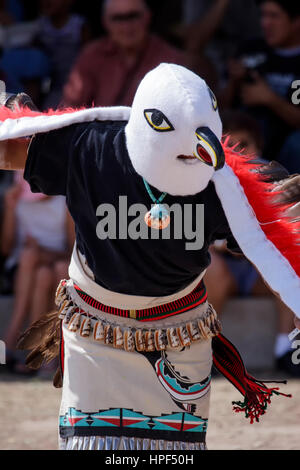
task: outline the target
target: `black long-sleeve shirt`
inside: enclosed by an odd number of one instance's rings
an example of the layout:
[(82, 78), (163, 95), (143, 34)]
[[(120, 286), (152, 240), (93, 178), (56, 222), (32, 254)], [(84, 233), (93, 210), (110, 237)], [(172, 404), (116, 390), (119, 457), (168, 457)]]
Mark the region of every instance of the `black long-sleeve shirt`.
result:
[[(209, 245), (217, 239), (227, 239), (230, 247), (234, 248), (235, 244), (219, 199), (211, 182), (204, 191), (196, 195), (183, 197), (166, 195), (163, 202), (168, 205), (179, 204), (183, 215), (186, 213), (186, 223), (182, 228), (182, 237), (175, 236), (173, 214), (171, 214), (170, 235), (169, 239), (162, 239), (162, 234), (155, 230), (156, 239), (151, 238), (151, 233), (143, 219), (145, 214), (139, 215), (140, 226), (135, 220), (138, 215), (127, 216), (127, 210), (121, 210), (119, 204), (121, 195), (123, 205), (125, 200), (128, 208), (135, 204), (144, 204), (146, 213), (153, 203), (147, 191), (142, 178), (134, 170), (127, 152), (124, 129), (127, 122), (93, 122), (73, 125), (59, 130), (37, 135), (31, 143), (25, 170), (25, 178), (29, 183), (33, 192), (42, 192), (49, 195), (65, 195), (70, 212), (75, 222), (77, 244), (80, 251), (85, 256), (98, 284), (111, 291), (135, 295), (152, 296), (167, 296), (183, 289), (193, 281), (210, 264)], [(119, 224), (120, 211), (134, 233), (139, 230), (144, 234), (148, 231), (148, 239), (126, 236), (127, 224)], [(197, 227), (198, 245), (203, 232), (203, 246), (196, 249), (188, 249), (187, 243), (193, 243), (188, 234)], [(204, 223), (199, 226), (199, 207), (204, 204)], [(161, 194), (155, 188), (151, 188), (157, 199)], [(104, 231), (109, 231), (109, 236), (102, 240)], [(106, 210), (110, 212), (110, 223), (106, 225), (108, 218)]]

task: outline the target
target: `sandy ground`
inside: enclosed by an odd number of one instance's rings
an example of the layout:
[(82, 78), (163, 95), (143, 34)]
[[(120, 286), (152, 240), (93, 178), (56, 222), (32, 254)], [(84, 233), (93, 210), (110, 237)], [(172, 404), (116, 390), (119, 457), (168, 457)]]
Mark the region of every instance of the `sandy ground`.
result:
[[(250, 424), (243, 416), (232, 412), (231, 400), (241, 399), (239, 394), (225, 379), (215, 378), (213, 384), (211, 402), (211, 410), (207, 442), (209, 449), (214, 450), (218, 449), (235, 450), (239, 449), (252, 450), (300, 450), (300, 380), (290, 380), (287, 386), (282, 386), (284, 391), (293, 394), (293, 398), (274, 397), (272, 406), (259, 424)], [(0, 450), (49, 450), (57, 448), (57, 417), (61, 392), (53, 387), (50, 381), (45, 381), (37, 379), (16, 380), (12, 377), (0, 375)]]

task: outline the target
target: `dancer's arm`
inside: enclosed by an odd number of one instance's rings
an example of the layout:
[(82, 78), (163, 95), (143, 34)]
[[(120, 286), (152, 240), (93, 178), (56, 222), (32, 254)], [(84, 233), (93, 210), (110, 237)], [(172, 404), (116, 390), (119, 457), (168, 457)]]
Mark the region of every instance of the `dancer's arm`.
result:
[(0, 169), (5, 170), (23, 170), (25, 166), (30, 140), (26, 138), (18, 138), (20, 139), (9, 140), (0, 142)]
[[(0, 169), (7, 170), (23, 170), (26, 162), (28, 150), (30, 143), (30, 138), (18, 138), (4, 141), (0, 141)], [(23, 93), (16, 94), (18, 95), (3, 94), (0, 98), (0, 105), (8, 108), (12, 110), (22, 107), (26, 107), (32, 110), (37, 110), (35, 105), (27, 94)]]

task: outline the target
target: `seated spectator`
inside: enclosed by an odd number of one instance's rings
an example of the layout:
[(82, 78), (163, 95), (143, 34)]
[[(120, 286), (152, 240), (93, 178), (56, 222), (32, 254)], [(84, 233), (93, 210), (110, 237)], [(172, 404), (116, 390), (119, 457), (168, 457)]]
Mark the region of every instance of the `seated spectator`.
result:
[(64, 90), (64, 100), (67, 105), (76, 106), (89, 106), (93, 104), (102, 106), (123, 105), (131, 105), (134, 95), (139, 83), (146, 73), (162, 62), (168, 62), (183, 63), (183, 57), (181, 53), (162, 40), (150, 33), (151, 14), (144, 0), (108, 0), (104, 2), (102, 21), (107, 32), (107, 37), (95, 41), (87, 46), (80, 55), (72, 71), (68, 82)]
[(49, 76), (50, 68), (48, 58), (40, 49), (33, 46), (34, 39), (37, 32), (37, 23), (33, 21), (24, 22), (24, 9), (21, 1), (15, 0), (6, 1), (0, 0), (0, 70), (6, 85), (6, 91), (12, 93), (26, 92), (39, 104), (41, 85), (44, 80)]
[(57, 108), (62, 99), (63, 87), (68, 78), (70, 71), (82, 45), (89, 39), (89, 31), (86, 23), (83, 17), (76, 14), (72, 14), (71, 11), (73, 0), (42, 0), (42, 15), (38, 21), (38, 28), (37, 41), (50, 60), (51, 72), (51, 84), (50, 89), (42, 108)]
[(271, 160), (276, 159), (292, 173), (300, 172), (300, 108), (292, 103), (292, 95), (295, 91), (292, 87), (293, 81), (300, 78), (300, 3), (293, 0), (261, 0), (261, 18), (264, 40), (245, 44), (241, 49), (236, 60), (232, 61), (229, 68), (229, 79), (227, 85), (222, 93), (222, 104), (229, 106), (235, 104), (247, 110), (259, 121), (265, 138), (264, 157)]
[(32, 194), (28, 185), (22, 178), (22, 174), (17, 173), (15, 184), (6, 192), (2, 232), (2, 254), (8, 257), (5, 264), (7, 275), (12, 278), (14, 285), (14, 305), (11, 321), (5, 336), (5, 341), (8, 353), (7, 364), (19, 372), (25, 372), (21, 364), (15, 364), (14, 351), (17, 339), (25, 326), (25, 322), (30, 323), (37, 320), (42, 312), (50, 311), (53, 307), (54, 293), (60, 279), (66, 277), (72, 245), (74, 240), (73, 223), (70, 216), (68, 215), (64, 198), (59, 196), (51, 197), (38, 194)]
[(14, 4), (13, 6), (10, 1), (9, 3), (7, 0), (0, 0), (0, 24), (4, 26), (13, 24), (16, 20), (19, 20), (23, 19), (23, 15), (22, 6), (20, 2), (19, 1), (13, 2)]
[(260, 37), (259, 14), (255, 0), (212, 0), (182, 0), (183, 18), (183, 35), (185, 39), (186, 49), (192, 68), (202, 76), (205, 76), (210, 67), (212, 76), (213, 66), (215, 70), (215, 75), (214, 82), (210, 85), (215, 89), (218, 85), (219, 77), (224, 76), (228, 59), (236, 54), (238, 45), (247, 40)]
[[(212, 263), (205, 277), (205, 281), (208, 292), (208, 296), (209, 300), (220, 314), (223, 311), (225, 303), (230, 297), (239, 295), (243, 297), (253, 295), (271, 295), (269, 288), (265, 285), (259, 274), (250, 262), (245, 258), (233, 255), (221, 244), (211, 249), (211, 253)], [(254, 119), (244, 113), (232, 111), (223, 114), (224, 133), (230, 135), (230, 145), (239, 144), (240, 152), (243, 148), (244, 153), (260, 156), (263, 145), (263, 140), (259, 126)], [(277, 308), (279, 313), (278, 330), (274, 350), (277, 368), (293, 375), (299, 376), (300, 372), (299, 368), (293, 365), (291, 359), (291, 346), (288, 335), (294, 328), (293, 319), (294, 315), (279, 298), (275, 297)], [(214, 289), (217, 284), (218, 289)]]
[(39, 48), (27, 46), (9, 49), (4, 49), (2, 56), (0, 59), (0, 68), (3, 74), (7, 92), (15, 94), (22, 92), (26, 92), (34, 101), (36, 103), (40, 104), (42, 82), (48, 78), (50, 73), (50, 66), (48, 58)]

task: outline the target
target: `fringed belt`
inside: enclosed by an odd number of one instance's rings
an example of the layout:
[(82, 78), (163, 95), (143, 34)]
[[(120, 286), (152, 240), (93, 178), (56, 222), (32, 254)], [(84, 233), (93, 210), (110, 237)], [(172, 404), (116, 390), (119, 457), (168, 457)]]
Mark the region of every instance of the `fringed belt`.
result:
[[(103, 320), (86, 311), (75, 303), (70, 294), (66, 281), (61, 281), (56, 294), (56, 304), (58, 308), (59, 316), (70, 331), (78, 332), (80, 336), (103, 342), (114, 347), (128, 351), (149, 352), (157, 350), (165, 350), (168, 346), (173, 348), (190, 346), (194, 341), (211, 338), (219, 334), (220, 330), (220, 325), (217, 314), (209, 304), (204, 312), (199, 313), (199, 318), (183, 323), (178, 322), (175, 326), (157, 328), (135, 327), (121, 326), (113, 315), (108, 319)], [(206, 292), (203, 285), (197, 287), (190, 295), (171, 303), (156, 307), (142, 310), (136, 310), (138, 320), (138, 315), (143, 318), (155, 311), (155, 314), (150, 320), (160, 319), (170, 315), (174, 315), (180, 311), (186, 311), (204, 303), (206, 299)], [(86, 294), (73, 284), (76, 292), (87, 305), (100, 311), (130, 318), (132, 310), (115, 309), (104, 305)], [(166, 315), (162, 307), (177, 310)]]

